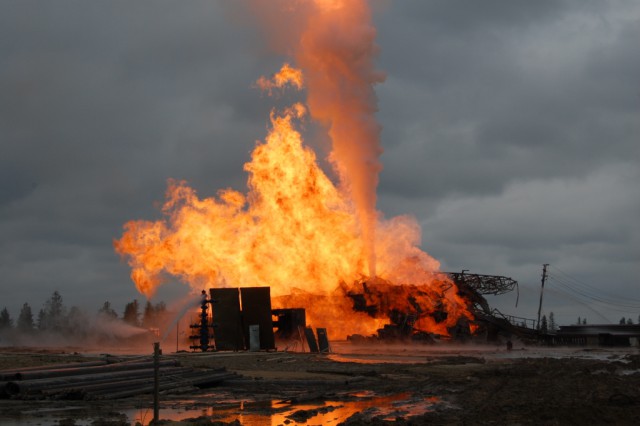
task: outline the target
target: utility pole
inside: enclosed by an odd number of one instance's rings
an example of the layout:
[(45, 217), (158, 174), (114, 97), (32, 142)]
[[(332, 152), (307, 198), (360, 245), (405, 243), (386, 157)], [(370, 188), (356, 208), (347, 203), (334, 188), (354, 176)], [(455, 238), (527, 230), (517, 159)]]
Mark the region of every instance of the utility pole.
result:
[(549, 264), (543, 264), (543, 270), (541, 284), (541, 290), (539, 306), (538, 312), (537, 325), (537, 329), (540, 330), (540, 319), (543, 296), (544, 285), (547, 277), (547, 266), (549, 266)]

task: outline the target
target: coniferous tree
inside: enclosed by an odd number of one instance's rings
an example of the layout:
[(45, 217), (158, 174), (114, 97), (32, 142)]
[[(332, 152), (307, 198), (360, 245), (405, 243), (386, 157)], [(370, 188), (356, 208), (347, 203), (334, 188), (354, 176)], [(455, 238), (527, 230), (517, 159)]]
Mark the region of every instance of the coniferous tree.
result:
[(155, 310), (157, 314), (162, 314), (166, 312), (167, 308), (166, 309), (166, 305), (162, 300), (155, 305)]
[(146, 328), (156, 327), (155, 312), (154, 307), (149, 300), (147, 300), (145, 306), (143, 314), (142, 322), (142, 326)]
[(140, 325), (139, 318), (140, 314), (139, 313), (139, 304), (136, 298), (134, 300), (126, 305), (123, 316), (123, 320), (127, 323), (137, 327)]
[(587, 317), (583, 318), (582, 325), (586, 325), (587, 323), (587, 319), (585, 318)]
[(47, 321), (47, 317), (44, 309), (40, 309), (38, 312), (37, 321), (37, 329), (40, 330), (44, 330), (48, 328)]
[(166, 304), (162, 301), (155, 304), (155, 305), (148, 301), (147, 300), (144, 310), (142, 320), (142, 326), (146, 328), (155, 328), (159, 327), (162, 322), (163, 318), (166, 313)]
[(13, 319), (11, 318), (9, 313), (6, 307), (0, 312), (0, 332), (8, 330), (12, 328), (13, 326)]
[(167, 314), (167, 308), (165, 303), (161, 301), (156, 304), (154, 308), (155, 318), (156, 327), (160, 327), (165, 321), (165, 318)]
[(39, 328), (54, 331), (63, 331), (66, 325), (66, 309), (63, 304), (63, 300), (61, 294), (56, 290), (46, 302), (43, 311), (43, 317), (39, 317)]
[(24, 303), (19, 315), (17, 322), (17, 329), (22, 332), (32, 332), (34, 329), (34, 321), (32, 311), (30, 306), (28, 303)]
[(540, 331), (544, 333), (546, 333), (548, 330), (548, 324), (546, 315), (543, 315), (541, 320), (540, 327)]
[(619, 324), (623, 325), (626, 324), (626, 320), (625, 317), (622, 317), (619, 322)]
[(577, 325), (581, 325), (582, 324), (581, 317), (579, 316), (577, 321)]
[(107, 319), (117, 319), (117, 314), (113, 308), (112, 308), (110, 303), (109, 301), (105, 301), (103, 305), (99, 310), (98, 313), (103, 317)]
[(554, 313), (552, 312), (550, 312), (549, 317), (549, 331), (551, 332), (555, 332), (557, 328), (556, 321), (555, 323)]
[(633, 321), (632, 318), (629, 317), (627, 320), (626, 324), (629, 325), (633, 325)]

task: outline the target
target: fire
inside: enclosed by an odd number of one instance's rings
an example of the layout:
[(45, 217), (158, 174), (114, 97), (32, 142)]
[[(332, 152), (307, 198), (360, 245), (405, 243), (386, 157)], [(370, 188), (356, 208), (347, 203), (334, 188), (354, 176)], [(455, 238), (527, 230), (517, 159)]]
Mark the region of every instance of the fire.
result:
[(303, 78), (302, 71), (292, 67), (288, 64), (284, 63), (280, 71), (273, 76), (272, 79), (268, 79), (262, 76), (256, 81), (256, 86), (262, 90), (267, 91), (270, 96), (275, 88), (282, 88), (289, 84), (298, 89), (302, 89), (303, 85)]
[(372, 25), (368, 2), (364, 0), (317, 0), (311, 11), (312, 15), (301, 35), (299, 44), (294, 48), (296, 61), (305, 72), (308, 91), (308, 103), (312, 117), (328, 125), (333, 147), (329, 159), (339, 175), (344, 190), (349, 192), (354, 204), (361, 229), (369, 276), (375, 276), (377, 272), (375, 245), (377, 216), (376, 207), (376, 190), (378, 183), (378, 175), (382, 168), (379, 158), (382, 152), (379, 139), (380, 127), (374, 116), (377, 109), (374, 85), (384, 80), (384, 75), (374, 69), (374, 59), (378, 49), (374, 42), (376, 31)]
[[(140, 292), (150, 297), (167, 274), (178, 277), (197, 291), (214, 286), (270, 286), (275, 307), (305, 307), (310, 324), (327, 327), (335, 338), (352, 333), (371, 334), (389, 319), (354, 311), (346, 283), (362, 282), (365, 277), (405, 285), (397, 287), (388, 286), (384, 289), (398, 297), (384, 297), (385, 306), (420, 313), (419, 326), (426, 330), (444, 334), (460, 317), (471, 318), (464, 300), (457, 296), (454, 284), (435, 276), (440, 264), (419, 248), (420, 228), (414, 219), (407, 216), (385, 219), (375, 208), (381, 149), (379, 141), (380, 128), (375, 119), (376, 103), (372, 86), (383, 79), (373, 68), (375, 30), (370, 23), (370, 13), (365, 0), (317, 0), (301, 6), (305, 24), (292, 51), (300, 70), (285, 64), (271, 79), (261, 78), (255, 84), (266, 91), (289, 86), (299, 89), (306, 87), (307, 105), (296, 104), (283, 111), (271, 111), (271, 129), (263, 142), (258, 142), (244, 170), (248, 173), (247, 194), (225, 188), (214, 197), (201, 199), (184, 181), (169, 180), (161, 221), (128, 221), (122, 237), (114, 242), (115, 251), (128, 259), (132, 279)], [(325, 124), (333, 144), (329, 159), (337, 176), (337, 184), (319, 167), (315, 153), (306, 146), (296, 126), (308, 116)], [(444, 313), (445, 320), (437, 321), (427, 314)], [(417, 298), (421, 298), (418, 305), (407, 302)]]

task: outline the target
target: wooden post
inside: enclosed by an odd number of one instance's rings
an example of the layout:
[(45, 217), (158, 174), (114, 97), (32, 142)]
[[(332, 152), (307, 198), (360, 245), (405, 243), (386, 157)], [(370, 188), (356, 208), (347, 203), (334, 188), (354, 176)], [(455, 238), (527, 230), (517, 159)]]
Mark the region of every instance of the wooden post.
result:
[(154, 397), (153, 408), (154, 412), (153, 419), (153, 423), (154, 425), (158, 424), (159, 420), (159, 369), (160, 347), (160, 343), (156, 341), (153, 345), (154, 349), (154, 355), (153, 359), (154, 363)]

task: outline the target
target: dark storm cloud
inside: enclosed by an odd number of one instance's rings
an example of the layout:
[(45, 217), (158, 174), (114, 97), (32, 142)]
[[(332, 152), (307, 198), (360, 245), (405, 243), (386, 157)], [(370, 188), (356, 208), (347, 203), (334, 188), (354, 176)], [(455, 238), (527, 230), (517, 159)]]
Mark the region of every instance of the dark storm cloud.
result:
[[(229, 7), (209, 2), (193, 2), (188, 7), (170, 2), (139, 3), (125, 2), (90, 3), (86, 2), (11, 2), (1, 5), (0, 22), (0, 138), (2, 142), (0, 208), (2, 290), (20, 286), (21, 292), (3, 292), (3, 302), (15, 310), (26, 300), (38, 306), (56, 288), (73, 304), (100, 294), (118, 304), (136, 296), (125, 266), (120, 263), (110, 244), (120, 234), (123, 223), (130, 219), (158, 217), (154, 202), (161, 201), (167, 178), (187, 179), (205, 192), (228, 186), (242, 187), (245, 177), (241, 169), (256, 139), (263, 135), (269, 105), (249, 87), (262, 71), (255, 64), (263, 53), (252, 29), (234, 19)], [(91, 307), (102, 304), (96, 296)]]
[[(640, 73), (640, 8), (635, 1), (430, 1), (375, 2), (380, 54), (377, 67), (387, 74), (387, 81), (377, 87), (384, 150), (378, 207), (388, 216), (410, 213), (423, 224), (423, 248), (442, 262), (444, 268), (510, 275), (532, 288), (539, 283), (540, 264), (550, 262), (597, 285), (610, 282), (621, 294), (635, 289), (640, 235), (638, 180), (640, 91), (637, 78)], [(253, 80), (276, 71), (283, 59), (272, 55), (257, 24), (234, 2), (150, 2), (14, 1), (0, 4), (0, 284), (4, 302), (14, 315), (25, 300), (36, 309), (58, 288), (69, 304), (86, 303), (91, 310), (107, 299), (119, 307), (138, 295), (128, 277), (129, 271), (110, 246), (128, 219), (157, 219), (167, 178), (185, 179), (204, 197), (228, 186), (243, 190), (246, 176), (242, 169), (256, 140), (264, 138), (271, 101), (250, 88)], [(309, 143), (326, 156), (326, 139), (308, 124)], [(579, 315), (567, 308), (567, 318)]]
[[(640, 213), (640, 195), (636, 188), (639, 177), (640, 95), (637, 82), (640, 74), (640, 8), (632, 1), (602, 2), (429, 2), (397, 2), (378, 18), (381, 49), (380, 67), (390, 76), (378, 90), (385, 149), (379, 196), (381, 209), (389, 214), (414, 213), (423, 225), (423, 247), (443, 263), (445, 269), (470, 269), (474, 272), (512, 275), (526, 285), (539, 285), (541, 264), (550, 261), (604, 290), (616, 287), (621, 294), (637, 292), (640, 229), (636, 219)], [(535, 313), (537, 297), (520, 299), (521, 317)], [(565, 318), (573, 318), (575, 311), (567, 309)], [(567, 301), (556, 298), (556, 307)]]
[[(640, 125), (636, 119), (638, 111), (637, 79), (640, 63), (637, 41), (638, 23), (631, 18), (613, 28), (597, 13), (606, 13), (607, 5), (584, 16), (584, 8), (556, 10), (547, 6), (543, 13), (530, 13), (535, 18), (518, 25), (511, 20), (478, 14), (470, 28), (450, 28), (448, 33), (436, 33), (429, 37), (409, 31), (386, 42), (390, 56), (384, 64), (392, 68), (387, 84), (380, 88), (383, 123), (390, 121), (386, 134), (385, 177), (382, 181), (381, 190), (439, 196), (451, 190), (475, 194), (480, 190), (492, 192), (503, 190), (504, 184), (514, 179), (561, 176), (585, 175), (600, 164), (609, 160), (626, 161), (629, 154), (637, 155), (637, 145), (632, 135), (637, 135)], [(443, 12), (424, 5), (424, 13), (414, 10), (407, 11), (407, 16), (436, 20)], [(415, 150), (409, 163), (402, 153)], [(571, 23), (584, 26), (584, 34), (573, 27)], [(604, 118), (611, 113), (617, 114), (615, 121)], [(411, 181), (417, 181), (422, 177), (420, 185), (405, 185)], [(494, 13), (499, 16), (503, 9), (495, 7)], [(407, 52), (404, 62), (397, 57)], [(408, 39), (414, 42), (402, 50)], [(446, 169), (456, 169), (455, 177)]]

